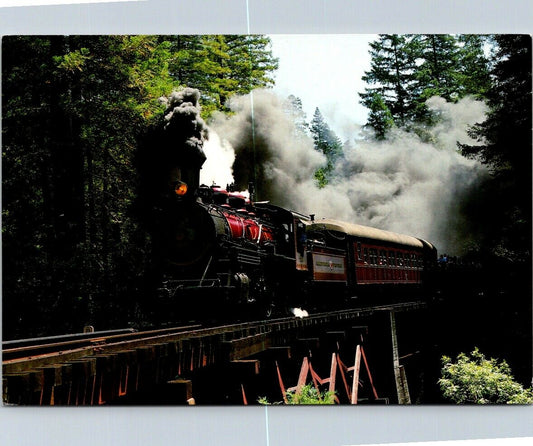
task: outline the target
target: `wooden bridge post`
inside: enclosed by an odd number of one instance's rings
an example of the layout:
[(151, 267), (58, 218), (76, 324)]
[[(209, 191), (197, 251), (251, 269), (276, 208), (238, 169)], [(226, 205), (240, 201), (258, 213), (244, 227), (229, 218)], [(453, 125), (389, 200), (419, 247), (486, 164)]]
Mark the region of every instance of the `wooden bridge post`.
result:
[(352, 392), (350, 400), (351, 404), (357, 404), (358, 394), (359, 379), (360, 369), (361, 353), (361, 349), (360, 345), (357, 345), (356, 350), (355, 360), (354, 367), (354, 372), (352, 386)]
[(394, 311), (390, 311), (391, 331), (392, 338), (393, 358), (393, 363), (398, 399), (398, 404), (411, 404), (410, 398), (405, 371), (401, 365), (400, 367), (399, 361), (398, 346), (396, 332), (396, 328), (395, 315)]

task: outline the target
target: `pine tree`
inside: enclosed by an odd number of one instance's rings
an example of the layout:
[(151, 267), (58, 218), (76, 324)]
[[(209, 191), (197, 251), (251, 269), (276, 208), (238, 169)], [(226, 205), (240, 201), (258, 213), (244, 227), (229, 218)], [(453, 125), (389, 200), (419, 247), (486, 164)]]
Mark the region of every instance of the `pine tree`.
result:
[(310, 128), (315, 145), (315, 149), (320, 151), (325, 154), (329, 162), (334, 163), (342, 154), (342, 142), (330, 128), (320, 111), (318, 107), (316, 107), (313, 117)]
[(490, 199), (487, 204), (490, 208), (490, 214), (493, 218), (488, 226), (492, 229), (490, 238), (485, 244), (507, 252), (508, 257), (525, 260), (530, 259), (531, 233), (531, 183), (532, 147), (531, 138), (532, 120), (531, 91), (532, 87), (531, 72), (531, 37), (527, 35), (499, 35), (494, 37), (497, 47), (494, 55), (493, 82), (487, 94), (490, 110), (486, 120), (472, 128), (471, 135), (479, 141), (480, 145), (470, 145), (458, 144), (464, 155), (479, 159), (489, 167), (493, 174)]
[(431, 124), (435, 117), (431, 115), (425, 103), (431, 96), (440, 96), (449, 101), (456, 101), (467, 95), (483, 97), (489, 85), (488, 62), (484, 54), (485, 37), (469, 35), (460, 36), (446, 35), (390, 35), (384, 34), (370, 44), (371, 68), (362, 79), (369, 84), (364, 93), (360, 93), (361, 101), (370, 111), (368, 126), (373, 128), (377, 137), (382, 139), (393, 125), (409, 130), (417, 127), (415, 123)]
[(270, 74), (277, 69), (278, 61), (273, 57), (270, 47), (270, 38), (260, 35), (200, 35), (198, 36), (171, 36), (161, 39), (170, 41), (173, 54), (173, 61), (170, 68), (172, 75), (181, 85), (199, 89), (202, 95), (202, 114), (205, 119), (216, 110), (227, 112), (226, 102), (233, 94), (246, 94), (257, 88), (265, 88), (271, 86), (274, 82)]
[(490, 63), (485, 53), (485, 47), (491, 39), (486, 35), (474, 35), (468, 34), (458, 36), (458, 42), (460, 46), (459, 61), (459, 70), (460, 80), (463, 90), (463, 95), (471, 95), (479, 99), (485, 98), (491, 83), (490, 76)]
[(315, 174), (315, 178), (316, 178), (320, 187), (325, 186), (329, 181), (329, 177), (337, 160), (343, 155), (343, 149), (341, 140), (337, 136), (330, 128), (324, 119), (320, 111), (317, 106), (311, 122), (310, 131), (313, 137), (315, 149), (323, 153), (327, 159), (327, 165), (323, 168), (319, 169)]
[(290, 119), (294, 123), (296, 131), (295, 137), (300, 138), (307, 136), (309, 132), (309, 124), (306, 122), (307, 118), (306, 114), (303, 110), (303, 106), (302, 102), (300, 98), (293, 95), (289, 95), (283, 105), (284, 107), (284, 111)]
[[(368, 124), (376, 129), (379, 134), (384, 135), (383, 131), (391, 127), (391, 117), (398, 126), (403, 126), (411, 119), (413, 112), (412, 96), (413, 80), (413, 75), (415, 68), (415, 61), (407, 36), (383, 34), (375, 41), (370, 43), (371, 67), (370, 71), (366, 72), (362, 79), (370, 85), (376, 85), (372, 87), (367, 87), (364, 93), (360, 93), (361, 103), (374, 112), (373, 122)], [(384, 110), (390, 110), (384, 115), (380, 114)]]
[(265, 88), (273, 85), (274, 81), (270, 74), (278, 68), (278, 60), (273, 57), (270, 47), (271, 43), (269, 38), (262, 35), (229, 35), (225, 37), (228, 47), (230, 74), (230, 78), (236, 81), (234, 93), (239, 94), (246, 94), (257, 88)]
[(181, 85), (194, 87), (201, 90), (205, 81), (205, 77), (199, 65), (202, 48), (202, 36), (198, 35), (178, 35), (174, 36), (163, 36), (159, 38), (161, 42), (168, 42), (169, 48), (172, 54), (169, 67), (169, 74)]
[(459, 51), (456, 38), (450, 35), (415, 35), (412, 40), (417, 57), (422, 62), (417, 67), (415, 74), (416, 84), (416, 91), (422, 101), (436, 95), (443, 97), (448, 100), (455, 100), (461, 96), (462, 88), (458, 81)]
[(376, 139), (381, 140), (385, 139), (388, 131), (395, 125), (394, 118), (392, 113), (379, 93), (375, 93), (367, 103), (370, 110), (367, 123), (367, 126), (373, 128)]

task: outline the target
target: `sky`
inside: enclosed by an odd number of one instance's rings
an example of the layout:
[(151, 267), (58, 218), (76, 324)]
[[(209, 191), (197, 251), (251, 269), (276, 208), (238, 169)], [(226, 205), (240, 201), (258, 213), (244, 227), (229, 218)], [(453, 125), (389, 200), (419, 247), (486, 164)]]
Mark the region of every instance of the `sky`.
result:
[(300, 34), (280, 35), (270, 35), (273, 55), (279, 59), (279, 67), (274, 75), (276, 84), (273, 90), (284, 98), (291, 94), (301, 99), (308, 122), (312, 119), (315, 109), (319, 108), (327, 123), (343, 141), (352, 137), (355, 129), (354, 125), (364, 125), (367, 117), (367, 109), (360, 104), (358, 93), (364, 91), (365, 84), (361, 79), (365, 72), (370, 69), (369, 43), (378, 37), (374, 34)]

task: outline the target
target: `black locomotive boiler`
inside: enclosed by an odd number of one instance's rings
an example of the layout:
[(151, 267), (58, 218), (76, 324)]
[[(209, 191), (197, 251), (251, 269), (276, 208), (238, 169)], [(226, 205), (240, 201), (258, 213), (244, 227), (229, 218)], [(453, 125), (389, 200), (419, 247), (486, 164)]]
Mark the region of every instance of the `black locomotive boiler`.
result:
[(312, 309), (333, 309), (346, 305), (346, 301), (355, 298), (371, 301), (379, 296), (395, 299), (410, 297), (422, 290), (429, 270), (436, 264), (436, 249), (431, 243), (418, 238), (332, 219), (318, 219), (265, 202), (252, 202), (242, 194), (228, 191), (216, 186), (199, 185), (199, 172), (205, 158), (196, 157), (192, 163), (186, 158), (170, 170), (166, 205), (169, 209), (159, 232), (160, 252), (165, 262), (165, 275), (161, 289), (166, 299), (184, 308), (202, 308), (215, 307), (222, 312), (240, 308), (253, 314), (255, 309), (265, 316), (295, 308)]

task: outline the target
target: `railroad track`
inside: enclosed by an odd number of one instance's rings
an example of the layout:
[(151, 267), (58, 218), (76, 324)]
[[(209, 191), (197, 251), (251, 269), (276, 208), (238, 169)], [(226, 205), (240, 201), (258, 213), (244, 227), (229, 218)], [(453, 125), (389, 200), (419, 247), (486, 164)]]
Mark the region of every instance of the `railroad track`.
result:
[(372, 314), (377, 311), (388, 311), (412, 309), (417, 309), (424, 305), (419, 302), (409, 302), (407, 303), (341, 310), (312, 314), (304, 318), (289, 317), (248, 322), (203, 328), (201, 324), (195, 324), (145, 331), (137, 331), (133, 329), (127, 329), (75, 334), (7, 341), (2, 342), (2, 360), (5, 372), (20, 371), (39, 365), (47, 365), (62, 361), (66, 357), (88, 354), (93, 350), (98, 353), (107, 352), (112, 353), (118, 349), (126, 347), (137, 347), (143, 344), (155, 344), (197, 338), (216, 336), (223, 336), (225, 340), (244, 338), (258, 334), (275, 331), (283, 331), (300, 326), (305, 327), (334, 319), (338, 320)]
[(172, 334), (188, 331), (200, 328), (200, 324), (145, 331), (138, 331), (132, 328), (94, 332), (62, 335), (46, 337), (6, 341), (2, 341), (2, 358), (3, 362), (14, 360), (30, 360), (39, 356), (63, 352), (81, 348), (90, 348), (112, 343), (136, 340), (159, 335)]
[(101, 404), (154, 383), (161, 383), (205, 367), (242, 360), (275, 346), (286, 345), (302, 330), (310, 327), (333, 326), (339, 322), (358, 318), (382, 311), (404, 311), (420, 309), (425, 305), (417, 302), (406, 303), (365, 308), (358, 308), (313, 314), (301, 319), (293, 317), (241, 323), (205, 328), (195, 325), (140, 332), (94, 333), (78, 338), (70, 339), (53, 338), (21, 341), (17, 344), (3, 343), (3, 360), (4, 402), (11, 404)]

